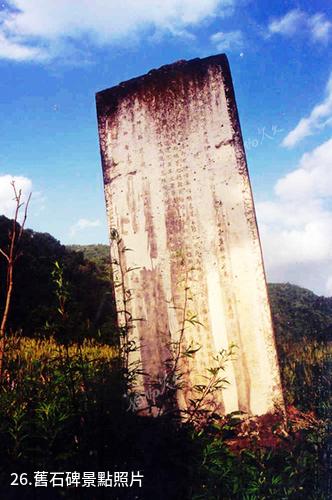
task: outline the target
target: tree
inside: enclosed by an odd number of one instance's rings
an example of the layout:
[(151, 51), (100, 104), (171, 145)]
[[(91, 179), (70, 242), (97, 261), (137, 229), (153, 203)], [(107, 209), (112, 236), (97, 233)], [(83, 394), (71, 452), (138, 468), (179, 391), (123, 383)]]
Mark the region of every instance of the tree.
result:
[[(6, 259), (6, 274), (5, 295), (4, 308), (2, 314), (0, 329), (0, 378), (3, 374), (3, 368), (6, 340), (6, 329), (13, 291), (13, 276), (15, 264), (20, 255), (19, 246), (22, 236), (27, 216), (28, 207), (31, 197), (31, 193), (30, 193), (26, 202), (22, 202), (22, 192), (20, 188), (18, 191), (13, 180), (11, 183), (14, 194), (15, 208), (14, 217), (12, 221), (12, 227), (9, 233), (9, 242), (7, 250), (0, 248), (0, 254)], [(22, 207), (24, 207), (23, 219), (21, 225), (18, 224), (18, 218)]]

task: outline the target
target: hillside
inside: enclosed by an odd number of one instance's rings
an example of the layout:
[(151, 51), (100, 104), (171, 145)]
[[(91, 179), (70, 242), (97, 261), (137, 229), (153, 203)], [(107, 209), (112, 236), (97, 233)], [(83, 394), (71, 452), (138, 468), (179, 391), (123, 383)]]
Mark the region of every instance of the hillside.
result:
[(67, 245), (66, 248), (70, 251), (78, 252), (82, 252), (86, 260), (94, 263), (105, 275), (105, 276), (109, 276), (110, 268), (110, 250), (108, 245), (98, 244), (91, 244), (89, 245)]
[[(311, 291), (289, 283), (270, 283), (268, 287), (274, 326), (277, 338), (285, 341), (289, 340), (300, 342), (305, 336), (307, 339), (326, 340), (331, 340), (332, 332), (332, 298), (321, 297), (316, 295)], [(109, 245), (71, 245), (66, 248), (83, 253), (86, 259), (92, 261), (99, 267), (104, 270), (109, 264)]]
[[(77, 245), (65, 246), (48, 234), (26, 230), (22, 243), (22, 256), (18, 259), (15, 271), (15, 289), (10, 326), (13, 330), (22, 329), (23, 333), (29, 335), (43, 331), (46, 323), (52, 320), (56, 306), (56, 291), (52, 274), (55, 260), (63, 266), (65, 278), (69, 285), (70, 300), (72, 308), (81, 319), (104, 329), (109, 327), (112, 315), (109, 258), (109, 245)], [(318, 341), (331, 340), (332, 326), (332, 298), (319, 297), (310, 291), (291, 284), (269, 284), (269, 292), (272, 312), (278, 346), (287, 342), (301, 342), (304, 338)], [(0, 216), (0, 247), (5, 248), (8, 243), (8, 230), (10, 222), (6, 217)], [(1, 283), (4, 283), (5, 260), (0, 258), (0, 273)], [(4, 295), (2, 287), (1, 296), (2, 305)]]
[(289, 283), (268, 284), (273, 321), (276, 332), (277, 339), (282, 337), (283, 341), (291, 340), (297, 342), (303, 341), (304, 338), (321, 341), (322, 340), (332, 340), (332, 298), (321, 297), (308, 290)]
[[(111, 295), (108, 277), (105, 277), (105, 271), (100, 263), (96, 264), (91, 260), (85, 258), (83, 252), (75, 251), (68, 249), (48, 233), (40, 233), (28, 229), (24, 231), (20, 249), (20, 256), (17, 260), (14, 271), (14, 290), (8, 326), (10, 331), (22, 331), (23, 335), (38, 335), (47, 336), (52, 334), (53, 328), (58, 319), (58, 303), (56, 277), (52, 275), (56, 261), (58, 262), (63, 273), (63, 288), (61, 293), (65, 295), (68, 319), (75, 336), (82, 330), (92, 336), (102, 333), (109, 337), (113, 314)], [(0, 216), (0, 248), (8, 249), (8, 232), (11, 227), (11, 221), (4, 216)], [(6, 261), (0, 254), (0, 313), (4, 303), (6, 276)]]

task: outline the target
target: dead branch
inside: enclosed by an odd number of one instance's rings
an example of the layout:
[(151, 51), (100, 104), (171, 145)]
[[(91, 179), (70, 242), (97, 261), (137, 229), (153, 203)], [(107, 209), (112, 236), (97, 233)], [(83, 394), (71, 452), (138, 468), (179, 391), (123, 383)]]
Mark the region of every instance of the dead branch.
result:
[[(13, 291), (13, 284), (14, 264), (19, 256), (18, 247), (23, 234), (25, 223), (27, 218), (28, 208), (32, 194), (30, 193), (26, 202), (22, 202), (22, 192), (20, 188), (18, 191), (13, 180), (11, 183), (14, 193), (15, 208), (14, 215), (12, 222), (12, 229), (9, 234), (9, 247), (7, 252), (0, 248), (0, 254), (6, 259), (7, 263), (6, 279), (5, 302), (0, 325), (0, 376), (2, 379), (6, 339), (6, 330), (12, 297)], [(18, 228), (18, 220), (20, 209), (25, 205), (23, 219), (19, 229)]]

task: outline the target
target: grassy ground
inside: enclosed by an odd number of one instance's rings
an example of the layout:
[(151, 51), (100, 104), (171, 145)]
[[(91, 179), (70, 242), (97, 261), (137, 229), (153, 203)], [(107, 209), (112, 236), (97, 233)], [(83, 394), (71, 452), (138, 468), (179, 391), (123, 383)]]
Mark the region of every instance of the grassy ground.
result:
[[(128, 407), (117, 349), (91, 341), (79, 345), (61, 346), (52, 339), (44, 340), (12, 338), (7, 347), (6, 366), (0, 391), (0, 431), (1, 449), (0, 472), (0, 490), (9, 498), (71, 498), (204, 499), (323, 499), (328, 499), (328, 432), (330, 385), (328, 373), (331, 356), (326, 344), (308, 341), (303, 345), (284, 345), (280, 351), (282, 375), (290, 420), (285, 428), (277, 419), (257, 421), (245, 424), (233, 417), (220, 418), (202, 432), (187, 424), (181, 424), (172, 417), (146, 418), (139, 417)], [(144, 475), (142, 487), (84, 488), (35, 488), (27, 486), (8, 486), (14, 478), (11, 473), (27, 473), (31, 481), (35, 471), (91, 471), (95, 472), (120, 471), (130, 474), (139, 471)]]

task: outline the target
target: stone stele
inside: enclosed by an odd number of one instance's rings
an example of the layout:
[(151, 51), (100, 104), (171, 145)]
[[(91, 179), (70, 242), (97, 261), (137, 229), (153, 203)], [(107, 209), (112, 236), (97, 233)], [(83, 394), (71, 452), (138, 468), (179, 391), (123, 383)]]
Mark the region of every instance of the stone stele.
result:
[[(173, 387), (179, 408), (190, 408), (190, 399), (198, 397), (197, 385), (207, 385), (213, 376), (209, 369), (217, 366), (216, 355), (229, 350), (235, 343), (234, 354), (224, 364), (222, 388), (214, 390), (207, 398), (218, 413), (228, 413), (239, 410), (252, 415), (261, 415), (283, 407), (283, 399), (260, 243), (245, 155), (229, 66), (225, 54), (177, 62), (97, 93), (97, 111), (107, 211), (111, 238), (111, 250), (115, 295), (119, 325), (127, 328), (130, 341), (134, 341), (137, 349), (129, 355), (129, 362), (139, 361), (144, 371), (139, 382), (151, 404), (165, 395), (165, 390)], [(185, 351), (199, 348), (195, 353), (184, 355)]]

